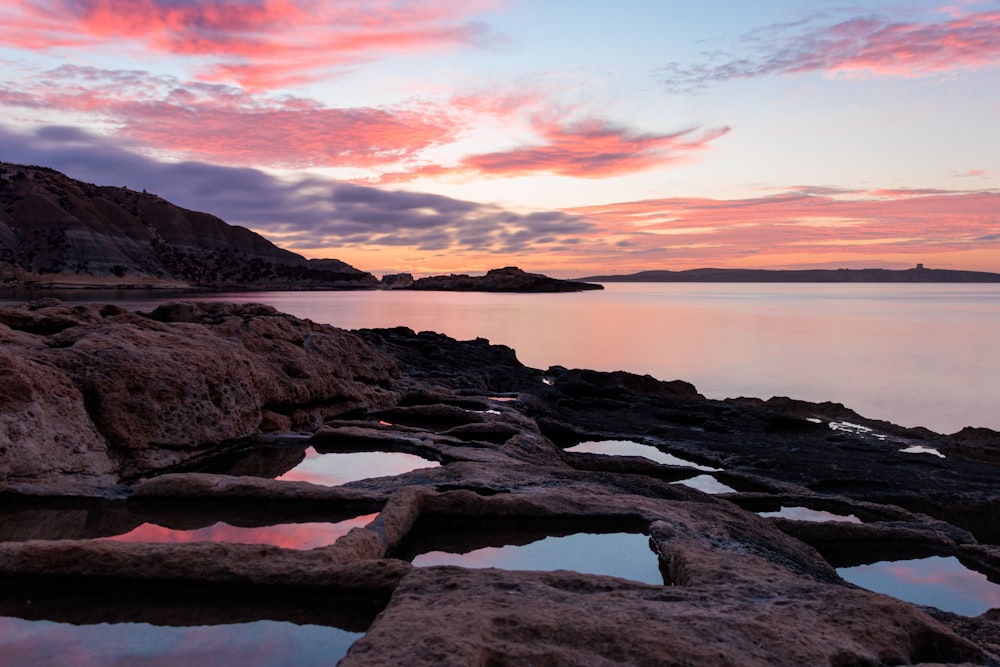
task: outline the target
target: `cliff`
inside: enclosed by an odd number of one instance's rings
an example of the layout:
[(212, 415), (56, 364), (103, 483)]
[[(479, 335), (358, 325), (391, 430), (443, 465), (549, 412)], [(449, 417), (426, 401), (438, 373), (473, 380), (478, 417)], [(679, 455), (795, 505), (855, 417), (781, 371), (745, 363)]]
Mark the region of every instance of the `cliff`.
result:
[(372, 288), (377, 282), (374, 277), (337, 260), (310, 260), (279, 247), (249, 229), (231, 225), (214, 216), (181, 208), (155, 195), (118, 187), (98, 186), (75, 180), (51, 169), (0, 163), (0, 284), (94, 286), (301, 288)]

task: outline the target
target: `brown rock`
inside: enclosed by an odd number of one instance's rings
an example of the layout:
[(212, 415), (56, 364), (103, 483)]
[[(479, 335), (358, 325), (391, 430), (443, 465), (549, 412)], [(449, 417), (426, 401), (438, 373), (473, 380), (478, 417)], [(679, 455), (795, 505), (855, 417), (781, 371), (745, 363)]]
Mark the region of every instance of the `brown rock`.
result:
[(163, 307), (147, 317), (106, 308), (107, 318), (97, 306), (82, 311), (51, 305), (43, 309), (11, 309), (22, 316), (5, 318), (26, 331), (47, 331), (39, 323), (59, 321), (52, 334), (0, 336), (0, 371), (7, 379), (0, 391), (6, 409), (0, 416), (2, 445), (11, 451), (0, 459), (0, 482), (108, 487), (117, 480), (179, 465), (280, 424), (296, 428), (315, 428), (327, 417), (387, 403), (395, 396), (384, 389), (396, 372), (393, 362), (348, 332), (279, 314), (265, 306), (188, 303)]
[(12, 355), (8, 349), (0, 348), (0, 489), (6, 487), (21, 488), (35, 486), (52, 487), (60, 493), (78, 492), (88, 487), (107, 487), (118, 481), (105, 440), (96, 429), (85, 408), (83, 395), (64, 374), (48, 366)]

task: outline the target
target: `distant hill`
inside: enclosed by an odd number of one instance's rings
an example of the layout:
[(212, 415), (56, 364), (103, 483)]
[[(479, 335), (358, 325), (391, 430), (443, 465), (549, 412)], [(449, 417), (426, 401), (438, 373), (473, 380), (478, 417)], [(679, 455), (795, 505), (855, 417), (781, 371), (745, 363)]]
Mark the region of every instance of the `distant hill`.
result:
[(627, 275), (604, 275), (583, 277), (576, 280), (601, 283), (618, 282), (692, 282), (817, 283), (1000, 283), (1000, 274), (974, 271), (931, 269), (919, 265), (915, 268), (903, 270), (873, 269), (797, 270), (731, 269), (704, 268), (681, 271), (657, 270), (645, 271)]
[(355, 288), (376, 286), (375, 277), (336, 259), (310, 260), (279, 247), (247, 228), (231, 225), (214, 216), (181, 208), (155, 195), (119, 187), (99, 186), (75, 180), (50, 168), (0, 163), (0, 285), (41, 285), (174, 287), (178, 286), (272, 288)]

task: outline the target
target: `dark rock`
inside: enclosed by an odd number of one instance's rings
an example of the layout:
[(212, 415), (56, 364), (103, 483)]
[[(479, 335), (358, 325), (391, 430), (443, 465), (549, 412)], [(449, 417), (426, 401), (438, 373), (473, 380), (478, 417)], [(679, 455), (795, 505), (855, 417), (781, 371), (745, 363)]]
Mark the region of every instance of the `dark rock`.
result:
[(492, 269), (482, 276), (472, 276), (461, 274), (427, 277), (414, 280), (408, 289), (417, 290), (503, 292), (573, 292), (604, 289), (602, 285), (584, 282), (561, 280), (538, 274), (524, 272), (516, 267), (506, 267), (498, 269)]

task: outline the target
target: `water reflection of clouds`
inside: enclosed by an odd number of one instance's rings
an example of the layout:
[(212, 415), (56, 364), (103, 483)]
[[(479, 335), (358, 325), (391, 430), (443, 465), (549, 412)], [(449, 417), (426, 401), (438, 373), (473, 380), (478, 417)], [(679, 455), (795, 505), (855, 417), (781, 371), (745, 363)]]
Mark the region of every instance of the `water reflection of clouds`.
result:
[(311, 447), (306, 450), (305, 459), (296, 467), (276, 479), (287, 481), (303, 481), (326, 486), (338, 486), (349, 482), (376, 477), (393, 476), (419, 469), (439, 466), (441, 464), (414, 455), (396, 452), (319, 453)]
[(552, 536), (523, 545), (509, 545), (501, 547), (485, 547), (461, 554), (436, 551), (418, 555), (412, 560), (416, 566), (451, 565), (472, 568), (496, 568), (514, 570), (545, 571), (563, 569), (588, 574), (608, 575), (656, 585), (664, 584), (658, 559), (649, 546), (649, 539), (645, 534), (631, 533), (577, 533), (564, 536)]
[(353, 528), (367, 526), (378, 514), (370, 514), (338, 522), (290, 523), (256, 527), (239, 527), (220, 522), (207, 527), (191, 530), (179, 530), (148, 523), (142, 525), (125, 534), (105, 539), (126, 542), (187, 543), (207, 541), (252, 544), (267, 544), (292, 549), (308, 549), (330, 545)]
[(215, 667), (282, 667), (289, 665), (316, 667), (334, 664), (345, 655), (351, 644), (362, 635), (331, 627), (265, 620), (246, 623), (190, 627), (160, 626), (143, 623), (106, 623), (82, 625), (5, 617), (0, 617), (0, 661), (5, 665), (88, 667), (103, 667), (107, 665), (142, 665), (146, 667), (173, 667), (177, 665), (211, 665)]
[(989, 581), (986, 576), (967, 568), (955, 557), (935, 557), (891, 562), (887, 561), (847, 568), (839, 568), (838, 572), (844, 579), (861, 587), (914, 603), (936, 607), (940, 609), (970, 616), (976, 616), (992, 608), (1000, 608), (1000, 586)]
[(566, 449), (567, 452), (591, 453), (606, 455), (631, 456), (640, 456), (661, 464), (689, 467), (705, 471), (716, 471), (720, 469), (701, 465), (662, 451), (652, 446), (628, 440), (605, 440), (599, 441), (583, 442)]

